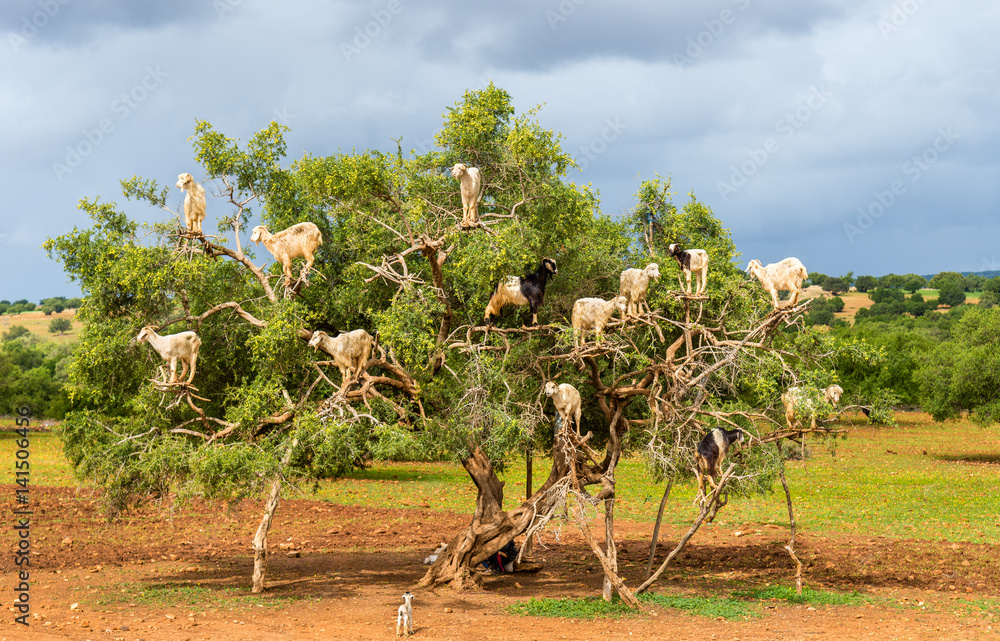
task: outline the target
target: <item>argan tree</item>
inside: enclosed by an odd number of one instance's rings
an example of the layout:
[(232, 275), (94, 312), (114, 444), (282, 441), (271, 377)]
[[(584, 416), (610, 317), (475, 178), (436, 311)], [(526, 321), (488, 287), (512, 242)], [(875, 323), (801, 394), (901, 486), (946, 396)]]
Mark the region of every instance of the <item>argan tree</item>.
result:
[[(124, 194), (163, 213), (163, 221), (140, 225), (108, 202), (85, 198), (80, 205), (92, 224), (45, 243), (87, 295), (68, 386), (76, 408), (64, 422), (63, 437), (77, 471), (104, 488), (109, 516), (172, 492), (229, 500), (263, 496), (266, 507), (254, 538), (254, 591), (263, 590), (268, 531), (285, 482), (331, 478), (376, 459), (446, 457), (461, 463), (478, 489), (475, 513), (421, 583), (462, 585), (477, 580), (474, 567), (516, 537), (530, 536), (560, 514), (570, 514), (606, 571), (606, 598), (614, 591), (636, 604), (617, 569), (613, 529), (616, 467), (623, 456), (645, 453), (655, 474), (670, 480), (689, 476), (694, 444), (712, 426), (741, 426), (757, 439), (720, 491), (706, 501), (704, 520), (730, 495), (768, 488), (779, 468), (778, 458), (762, 444), (783, 387), (804, 381), (826, 382), (832, 347), (828, 339), (801, 327), (802, 306), (771, 312), (759, 288), (743, 279), (729, 232), (694, 194), (678, 211), (667, 179), (642, 183), (634, 212), (616, 220), (601, 214), (597, 194), (566, 179), (574, 161), (560, 148), (558, 135), (538, 124), (538, 109), (517, 115), (506, 92), (492, 85), (466, 94), (445, 116), (434, 152), (405, 153), (402, 138), (393, 150), (303, 157), (284, 167), (283, 127), (272, 123), (242, 146), (202, 121), (195, 127), (194, 151), (210, 190), (206, 235), (187, 233), (168, 204), (169, 188), (138, 176), (123, 182)], [(615, 295), (621, 270), (659, 260), (664, 277), (647, 296), (653, 311), (631, 322), (614, 321), (603, 341), (574, 348), (568, 324), (577, 297)], [(285, 287), (278, 266), (265, 267), (247, 244), (251, 222), (259, 219), (275, 231), (306, 220), (320, 227), (324, 240), (310, 274)], [(521, 310), (508, 308), (495, 328), (483, 326), (483, 310), (500, 277), (532, 271), (544, 256), (557, 260), (559, 274), (549, 285), (537, 327), (523, 328)], [(146, 325), (163, 334), (193, 329), (202, 340), (196, 376), (191, 385), (158, 381), (159, 355), (134, 339)], [(328, 357), (306, 346), (315, 329), (334, 334), (361, 327), (377, 337), (377, 346), (359, 380), (344, 385)], [(516, 509), (505, 512), (499, 470), (526, 451), (552, 453), (552, 468), (547, 481)], [(671, 241), (708, 250), (711, 258), (707, 296), (683, 296), (671, 285), (679, 269), (664, 251)], [(574, 383), (584, 396), (583, 436), (555, 430), (542, 385), (553, 379)], [(479, 168), (484, 182), (478, 225), (463, 228), (459, 185), (449, 171), (459, 161)], [(602, 505), (606, 514), (603, 542), (590, 533), (587, 514)]]

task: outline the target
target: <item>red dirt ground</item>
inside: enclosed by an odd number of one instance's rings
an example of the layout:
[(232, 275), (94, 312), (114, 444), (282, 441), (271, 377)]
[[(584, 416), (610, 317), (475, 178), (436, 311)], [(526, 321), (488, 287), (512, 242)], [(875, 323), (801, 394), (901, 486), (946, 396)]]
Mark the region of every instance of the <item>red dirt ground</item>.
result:
[[(0, 622), (0, 641), (71, 639), (121, 641), (367, 639), (393, 638), (399, 595), (414, 586), (427, 568), (420, 562), (439, 541), (447, 540), (466, 524), (469, 516), (419, 510), (359, 508), (307, 500), (287, 500), (279, 508), (269, 539), (272, 550), (266, 595), (254, 602), (248, 598), (252, 562), (248, 544), (261, 506), (248, 502), (232, 515), (222, 506), (199, 503), (176, 510), (172, 519), (151, 508), (111, 525), (98, 514), (96, 501), (66, 488), (34, 487), (31, 496), (35, 512), (32, 528), (31, 625), (25, 630), (10, 611)], [(993, 546), (890, 539), (829, 537), (807, 532), (799, 535), (797, 551), (805, 564), (805, 583), (811, 587), (844, 591), (855, 589), (874, 598), (874, 605), (814, 607), (777, 602), (765, 604), (762, 617), (738, 621), (715, 620), (662, 608), (620, 619), (575, 620), (515, 616), (506, 612), (506, 606), (531, 597), (598, 596), (602, 580), (598, 565), (576, 532), (566, 527), (557, 541), (551, 532), (534, 552), (541, 571), (486, 577), (484, 589), (459, 593), (449, 589), (417, 590), (413, 608), (417, 639), (740, 639), (997, 639), (1000, 621), (974, 604), (1000, 596), (997, 554)], [(705, 526), (653, 590), (670, 594), (728, 595), (733, 589), (791, 583), (793, 572), (786, 552), (787, 531), (746, 524), (737, 538), (732, 527)], [(651, 526), (618, 520), (619, 559), (628, 585), (636, 586), (643, 573)], [(202, 587), (201, 601), (186, 605), (182, 598), (150, 605), (133, 601), (142, 589), (155, 586)], [(13, 554), (4, 554), (0, 569), (0, 590), (10, 598), (15, 585)], [(667, 527), (660, 540), (671, 547), (683, 532)], [(12, 550), (11, 528), (5, 528), (4, 549)]]

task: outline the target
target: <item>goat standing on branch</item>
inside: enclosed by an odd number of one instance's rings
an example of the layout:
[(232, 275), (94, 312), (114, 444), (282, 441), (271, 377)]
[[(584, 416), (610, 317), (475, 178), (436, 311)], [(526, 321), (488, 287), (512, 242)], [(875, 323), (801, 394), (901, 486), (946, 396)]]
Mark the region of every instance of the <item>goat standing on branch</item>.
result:
[(304, 277), (309, 271), (314, 261), (314, 254), (323, 241), (321, 232), (315, 224), (303, 221), (275, 234), (271, 234), (267, 226), (257, 226), (253, 228), (250, 240), (257, 243), (263, 242), (268, 251), (282, 264), (285, 278), (285, 286), (289, 285), (292, 279), (291, 268), (291, 259), (299, 257), (303, 258), (307, 261), (300, 274), (300, 278)]
[(202, 222), (206, 216), (206, 200), (204, 187), (194, 181), (193, 176), (189, 173), (183, 173), (178, 176), (176, 187), (187, 192), (184, 199), (183, 208), (185, 219), (185, 224), (189, 232), (202, 234)]
[(627, 309), (626, 313), (629, 317), (638, 315), (638, 311), (645, 302), (650, 279), (659, 280), (660, 274), (657, 263), (651, 263), (643, 269), (632, 268), (624, 270), (620, 277), (620, 295), (626, 297)]
[(741, 429), (727, 430), (723, 428), (714, 428), (699, 442), (695, 455), (698, 486), (698, 493), (694, 503), (707, 497), (706, 482), (715, 490), (717, 477), (730, 446), (733, 442), (742, 443), (746, 437)]
[(761, 282), (766, 291), (770, 294), (774, 308), (778, 309), (778, 290), (787, 290), (791, 292), (790, 306), (795, 307), (802, 292), (802, 282), (808, 278), (808, 273), (805, 267), (799, 259), (790, 257), (779, 262), (763, 266), (759, 260), (754, 259), (749, 262), (746, 271)]
[(603, 330), (616, 310), (624, 315), (627, 308), (625, 296), (618, 296), (608, 301), (600, 298), (582, 298), (575, 301), (572, 312), (572, 325), (575, 343), (579, 347), (584, 341), (584, 331), (595, 330), (596, 341), (600, 341)]
[(676, 259), (686, 278), (686, 284), (685, 293), (691, 294), (691, 279), (692, 273), (696, 274), (696, 295), (703, 294), (707, 286), (707, 274), (709, 259), (707, 252), (702, 249), (696, 249), (684, 250), (679, 244), (675, 243), (668, 246), (668, 253)]
[(546, 395), (552, 397), (556, 409), (561, 419), (561, 429), (568, 430), (571, 421), (575, 427), (576, 433), (580, 434), (581, 402), (581, 396), (575, 387), (567, 383), (557, 385), (552, 381), (547, 381), (544, 390)]
[(484, 317), (487, 324), (492, 325), (503, 307), (507, 305), (529, 305), (532, 318), (532, 325), (537, 325), (537, 312), (543, 301), (547, 280), (558, 273), (555, 260), (548, 258), (544, 258), (535, 272), (522, 277), (514, 276), (508, 276), (500, 280), (486, 308)]
[(321, 349), (332, 357), (342, 376), (342, 386), (350, 380), (359, 377), (364, 370), (370, 357), (374, 340), (363, 328), (348, 332), (344, 332), (333, 338), (324, 332), (319, 330), (315, 331), (307, 344), (316, 350)]
[(460, 187), (463, 210), (463, 215), (461, 223), (462, 227), (469, 227), (478, 224), (478, 204), (482, 197), (482, 183), (479, 169), (475, 167), (469, 167), (465, 164), (459, 163), (452, 168), (452, 176), (460, 180)]
[[(163, 360), (169, 362), (170, 373), (169, 378), (162, 364), (161, 369), (164, 375), (164, 382), (174, 384), (190, 370), (186, 383), (190, 385), (195, 374), (198, 354), (202, 340), (194, 331), (187, 331), (175, 334), (161, 336), (154, 331), (153, 326), (145, 326), (137, 336), (137, 342), (148, 342), (159, 354)], [(176, 364), (179, 359), (182, 365), (182, 371), (179, 378), (176, 371)]]
[(817, 426), (817, 420), (821, 415), (826, 413), (824, 408), (819, 405), (826, 402), (831, 408), (838, 404), (844, 390), (838, 385), (832, 385), (823, 390), (823, 399), (809, 394), (809, 388), (791, 387), (781, 397), (784, 406), (786, 420), (790, 430), (794, 430), (796, 422), (795, 417), (796, 413), (810, 418), (811, 428), (815, 430)]

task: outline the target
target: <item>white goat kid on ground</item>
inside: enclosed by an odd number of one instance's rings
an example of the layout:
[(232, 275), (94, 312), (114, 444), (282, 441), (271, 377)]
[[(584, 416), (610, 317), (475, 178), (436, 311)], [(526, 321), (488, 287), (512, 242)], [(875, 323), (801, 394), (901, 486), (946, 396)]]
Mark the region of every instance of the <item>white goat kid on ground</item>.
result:
[(810, 393), (810, 388), (791, 387), (781, 397), (784, 406), (786, 419), (789, 429), (795, 429), (797, 415), (810, 418), (811, 429), (817, 429), (817, 420), (827, 414), (829, 410), (838, 404), (843, 393), (843, 389), (838, 385), (832, 385), (822, 390), (822, 398), (816, 393)]
[(582, 298), (575, 301), (571, 319), (574, 335), (575, 344), (579, 347), (584, 341), (583, 331), (594, 330), (596, 335), (596, 341), (600, 341), (602, 332), (616, 310), (624, 315), (627, 309), (626, 296), (618, 296), (610, 300), (606, 301), (600, 298)]
[(627, 307), (626, 316), (637, 316), (639, 310), (645, 302), (650, 279), (659, 280), (660, 274), (657, 263), (651, 263), (642, 269), (632, 268), (624, 270), (620, 277), (620, 295), (625, 297)]
[(771, 297), (774, 308), (778, 309), (778, 290), (786, 290), (791, 292), (790, 306), (795, 306), (802, 292), (802, 282), (808, 278), (808, 272), (800, 260), (792, 256), (781, 261), (763, 266), (759, 260), (755, 259), (749, 262), (746, 271), (759, 280)]
[(282, 264), (285, 278), (285, 286), (289, 285), (292, 279), (291, 264), (292, 259), (299, 257), (304, 258), (306, 262), (300, 274), (300, 278), (304, 277), (309, 271), (314, 261), (314, 254), (323, 241), (320, 229), (312, 222), (302, 222), (294, 225), (275, 234), (271, 234), (267, 226), (257, 226), (253, 228), (250, 240), (257, 243), (263, 243), (276, 260)]
[(707, 273), (709, 261), (709, 257), (706, 251), (702, 249), (695, 249), (685, 250), (678, 244), (674, 243), (668, 246), (668, 253), (676, 259), (686, 278), (686, 284), (685, 293), (691, 294), (691, 277), (693, 272), (696, 276), (696, 295), (703, 294), (707, 286)]
[(581, 402), (581, 396), (575, 387), (567, 383), (557, 385), (551, 381), (547, 381), (544, 390), (546, 395), (552, 397), (555, 407), (561, 418), (562, 428), (568, 430), (571, 421), (575, 427), (576, 433), (580, 434)]
[(408, 591), (403, 593), (402, 598), (405, 603), (398, 608), (396, 631), (396, 636), (408, 636), (413, 634), (413, 617), (412, 602), (414, 595)]
[(374, 342), (372, 336), (363, 329), (359, 329), (342, 333), (335, 337), (331, 337), (323, 331), (316, 330), (307, 344), (317, 350), (321, 349), (331, 357), (342, 375), (342, 385), (360, 376), (369, 360)]
[(468, 227), (478, 223), (478, 204), (482, 197), (482, 184), (480, 170), (475, 167), (469, 167), (463, 163), (457, 163), (452, 170), (452, 176), (460, 180), (460, 189), (463, 208), (462, 227)]
[(183, 173), (178, 176), (176, 187), (186, 192), (183, 207), (186, 227), (190, 232), (202, 234), (202, 222), (206, 215), (206, 201), (204, 188), (193, 180), (193, 176), (189, 173)]
[[(137, 336), (137, 342), (148, 342), (159, 354), (163, 360), (169, 363), (169, 377), (162, 364), (160, 369), (164, 376), (164, 382), (174, 384), (190, 370), (186, 383), (190, 384), (195, 374), (197, 358), (201, 343), (200, 337), (193, 331), (187, 331), (176, 334), (166, 335), (160, 335), (155, 332), (152, 326), (145, 326)], [(176, 371), (177, 360), (181, 360), (182, 370), (179, 378)]]

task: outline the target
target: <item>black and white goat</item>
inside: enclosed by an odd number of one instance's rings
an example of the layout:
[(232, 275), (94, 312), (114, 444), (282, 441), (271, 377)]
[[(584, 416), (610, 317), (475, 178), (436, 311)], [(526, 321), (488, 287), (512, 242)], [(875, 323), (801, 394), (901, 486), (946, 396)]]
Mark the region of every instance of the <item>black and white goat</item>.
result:
[(722, 464), (732, 443), (742, 443), (746, 437), (741, 429), (727, 430), (723, 428), (714, 428), (698, 444), (695, 456), (697, 466), (698, 494), (695, 499), (695, 503), (706, 498), (708, 493), (705, 488), (706, 481), (714, 491), (716, 487), (716, 478), (720, 473)]
[(544, 258), (536, 271), (523, 277), (513, 276), (507, 276), (499, 281), (486, 308), (484, 317), (487, 324), (491, 326), (498, 316), (501, 309), (507, 305), (529, 305), (532, 318), (532, 325), (536, 325), (538, 308), (542, 306), (547, 280), (558, 273), (555, 260), (548, 258)]
[(686, 278), (686, 293), (691, 293), (691, 279), (692, 271), (696, 276), (696, 289), (695, 294), (703, 294), (707, 285), (707, 271), (709, 259), (707, 252), (702, 249), (696, 249), (684, 250), (677, 242), (668, 246), (668, 254), (676, 259)]

